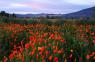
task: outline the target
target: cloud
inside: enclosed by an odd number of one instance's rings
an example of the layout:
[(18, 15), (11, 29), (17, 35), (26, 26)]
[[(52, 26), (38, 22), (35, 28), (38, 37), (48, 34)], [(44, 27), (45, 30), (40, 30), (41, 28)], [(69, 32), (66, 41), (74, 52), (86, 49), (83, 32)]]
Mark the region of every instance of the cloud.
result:
[(15, 7), (27, 7), (27, 5), (17, 3), (13, 3), (11, 4), (10, 5), (10, 6)]
[(47, 5), (43, 3), (31, 2), (24, 2), (22, 3), (14, 3), (10, 4), (10, 7), (21, 8), (27, 8), (40, 9), (45, 8)]
[(79, 5), (95, 5), (95, 0), (64, 0), (68, 3)]
[(38, 9), (45, 8), (47, 5), (43, 3), (33, 2), (27, 2), (22, 4), (29, 6), (27, 7), (32, 7), (34, 9)]
[(95, 5), (95, 0), (0, 0), (0, 10), (5, 10), (9, 12), (24, 13), (24, 12), (27, 13), (69, 13), (79, 11), (79, 10), (91, 7)]

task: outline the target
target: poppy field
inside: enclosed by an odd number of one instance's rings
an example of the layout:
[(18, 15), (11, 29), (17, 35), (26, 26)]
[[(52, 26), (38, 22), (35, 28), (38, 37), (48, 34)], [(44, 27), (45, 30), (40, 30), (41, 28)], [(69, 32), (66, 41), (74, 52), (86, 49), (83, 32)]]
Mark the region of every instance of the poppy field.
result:
[(17, 24), (7, 23), (4, 23), (0, 24), (0, 62), (94, 62), (95, 60), (95, 25), (93, 24), (77, 24), (65, 23), (62, 25), (56, 25), (38, 24)]

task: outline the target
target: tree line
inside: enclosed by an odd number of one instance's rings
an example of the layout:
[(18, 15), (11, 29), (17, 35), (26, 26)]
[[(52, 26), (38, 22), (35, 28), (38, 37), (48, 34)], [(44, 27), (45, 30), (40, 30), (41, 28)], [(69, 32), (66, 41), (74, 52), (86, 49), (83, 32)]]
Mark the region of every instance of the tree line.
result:
[(16, 14), (13, 13), (13, 14), (6, 13), (5, 11), (1, 11), (0, 14), (1, 17), (16, 17)]

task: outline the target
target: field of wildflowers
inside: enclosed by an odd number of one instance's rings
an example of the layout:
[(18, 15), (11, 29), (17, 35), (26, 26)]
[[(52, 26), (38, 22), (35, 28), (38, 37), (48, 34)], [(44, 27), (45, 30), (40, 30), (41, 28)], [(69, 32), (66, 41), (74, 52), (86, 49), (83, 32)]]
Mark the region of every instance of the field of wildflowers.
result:
[(95, 25), (89, 24), (75, 24), (65, 23), (61, 26), (51, 25), (50, 26), (46, 24), (29, 24), (25, 25), (20, 24), (16, 24), (8, 23), (10, 24), (5, 23), (1, 23), (3, 24), (0, 24), (0, 62), (94, 62), (95, 60)]

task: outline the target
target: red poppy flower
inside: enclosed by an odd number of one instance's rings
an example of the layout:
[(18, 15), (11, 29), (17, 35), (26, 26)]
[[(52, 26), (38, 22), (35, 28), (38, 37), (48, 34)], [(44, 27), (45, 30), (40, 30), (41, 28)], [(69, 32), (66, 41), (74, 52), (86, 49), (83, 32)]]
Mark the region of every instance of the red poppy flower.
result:
[(49, 56), (49, 60), (51, 61), (53, 57), (51, 56)]
[(30, 46), (30, 44), (28, 43), (27, 44), (26, 42), (25, 47), (27, 50)]
[(56, 56), (54, 59), (54, 62), (58, 62), (58, 58)]
[(95, 44), (95, 40), (93, 40), (94, 45)]

